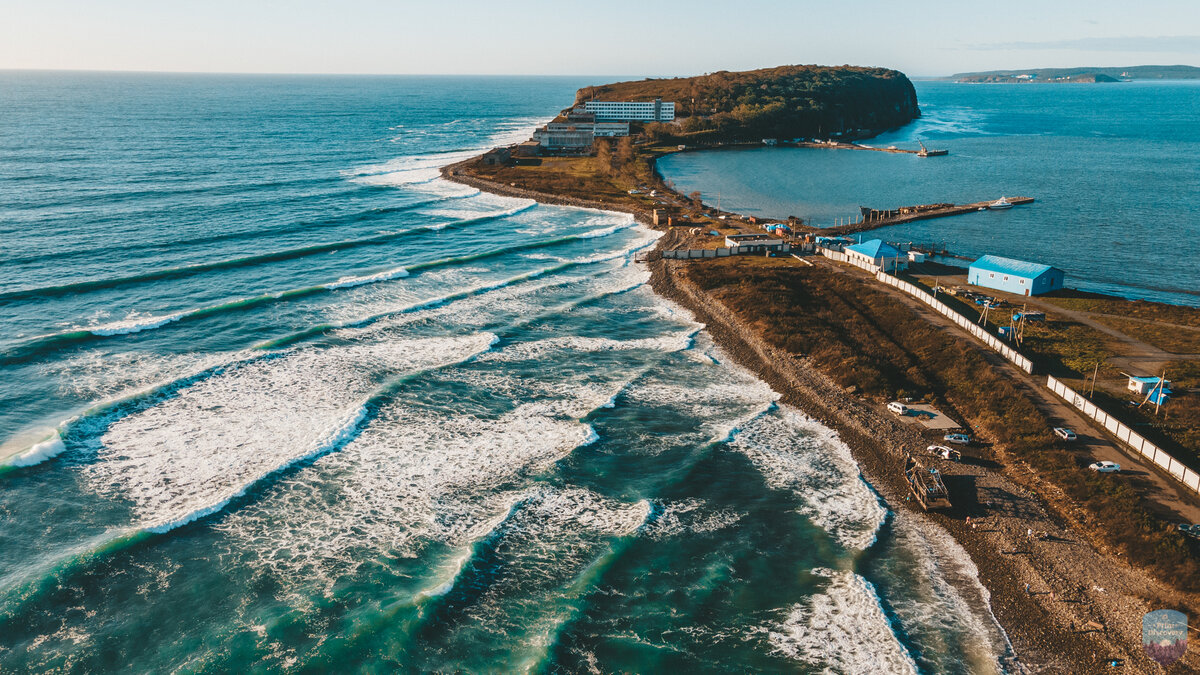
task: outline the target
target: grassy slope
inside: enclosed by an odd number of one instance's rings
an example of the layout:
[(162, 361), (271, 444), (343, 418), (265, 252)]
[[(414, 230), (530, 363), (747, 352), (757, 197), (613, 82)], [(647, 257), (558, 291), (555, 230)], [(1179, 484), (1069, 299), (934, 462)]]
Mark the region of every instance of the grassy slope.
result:
[(1200, 327), (1200, 308), (1138, 300), (1134, 300), (1070, 290), (1065, 290), (1041, 297), (1041, 299), (1067, 309), (1078, 310), (1189, 326)]
[[(632, 81), (585, 87), (577, 92), (576, 103), (588, 100), (652, 100), (657, 97), (676, 103), (676, 113), (688, 142), (756, 141), (764, 137), (790, 138), (811, 136), (853, 129), (883, 130), (903, 125), (919, 115), (915, 90), (906, 76), (898, 71), (880, 68), (808, 66), (787, 66), (740, 72), (721, 71), (696, 77)], [(678, 128), (664, 133), (677, 136)]]

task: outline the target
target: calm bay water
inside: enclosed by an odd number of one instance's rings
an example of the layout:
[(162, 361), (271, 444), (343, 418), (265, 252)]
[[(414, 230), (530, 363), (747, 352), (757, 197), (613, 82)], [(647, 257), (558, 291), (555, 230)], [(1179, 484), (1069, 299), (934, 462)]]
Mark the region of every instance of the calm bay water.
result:
[(857, 217), (859, 206), (886, 208), (937, 202), (969, 203), (1007, 196), (1033, 196), (1037, 202), (1002, 212), (984, 212), (884, 228), (862, 236), (945, 245), (954, 253), (972, 257), (995, 254), (1052, 264), (1067, 271), (1067, 285), (1133, 297), (1200, 305), (1200, 262), (1182, 250), (1200, 237), (1200, 82), (1046, 85), (972, 85), (916, 81), (923, 118), (902, 129), (865, 142), (876, 147), (916, 147), (916, 141), (951, 150), (949, 156), (924, 159), (909, 155), (841, 150), (785, 148), (736, 149), (674, 155), (659, 161), (660, 170), (686, 192), (701, 190), (706, 201), (737, 212), (778, 217), (795, 215), (822, 226)]
[(678, 671), (991, 672), (1009, 652), (970, 562), (954, 544), (881, 504), (834, 433), (776, 401), (769, 387), (730, 364), (688, 313), (654, 296), (631, 257), (657, 236), (624, 216), (495, 197), (440, 180), (436, 167), (529, 132), (587, 82), (569, 79), (240, 77), (0, 73), (0, 309), (0, 641), (0, 671), (218, 672), (268, 670), (645, 672)]

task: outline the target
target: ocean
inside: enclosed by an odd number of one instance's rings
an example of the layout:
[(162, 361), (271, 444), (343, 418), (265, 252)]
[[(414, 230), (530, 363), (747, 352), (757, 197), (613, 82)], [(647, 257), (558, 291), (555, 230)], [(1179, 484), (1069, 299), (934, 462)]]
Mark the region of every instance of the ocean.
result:
[(658, 236), (623, 215), (494, 196), (440, 179), (437, 167), (517, 139), (570, 101), (580, 78), (300, 77), (0, 72), (0, 309), (0, 672), (332, 672), (998, 672), (1013, 656), (970, 559), (947, 537), (883, 503), (838, 437), (729, 360), (688, 312), (654, 295), (634, 257)]
[(972, 258), (992, 254), (1051, 264), (1067, 271), (1067, 286), (1135, 298), (1200, 306), (1200, 265), (1187, 248), (1200, 238), (1200, 143), (1200, 83), (1192, 81), (1054, 85), (969, 85), (936, 81), (914, 81), (923, 116), (911, 125), (863, 142), (868, 146), (917, 148), (917, 140), (951, 151), (946, 157), (921, 158), (905, 154), (805, 148), (746, 148), (675, 154), (659, 160), (659, 170), (684, 192), (701, 191), (706, 202), (736, 212), (782, 219), (793, 214), (821, 227), (858, 219), (860, 206), (884, 209), (938, 202), (971, 203), (1015, 196), (1035, 197), (1035, 203), (1000, 212), (980, 212), (895, 226), (862, 233), (862, 237), (943, 246), (955, 254)]

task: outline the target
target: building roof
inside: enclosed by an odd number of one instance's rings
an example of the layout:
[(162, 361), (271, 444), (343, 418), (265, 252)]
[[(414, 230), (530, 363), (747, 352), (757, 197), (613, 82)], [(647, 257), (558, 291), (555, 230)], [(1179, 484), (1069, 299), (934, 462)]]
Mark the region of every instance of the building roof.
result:
[(845, 251), (854, 251), (871, 258), (893, 258), (905, 255), (898, 249), (884, 242), (880, 239), (873, 239), (868, 241), (845, 247)]
[(1161, 377), (1153, 376), (1130, 376), (1130, 380), (1137, 381), (1142, 383), (1153, 384), (1157, 384)]
[(1051, 266), (992, 255), (985, 255), (972, 263), (969, 267), (981, 269), (990, 272), (1000, 273), (1029, 278), (1035, 278), (1055, 268)]

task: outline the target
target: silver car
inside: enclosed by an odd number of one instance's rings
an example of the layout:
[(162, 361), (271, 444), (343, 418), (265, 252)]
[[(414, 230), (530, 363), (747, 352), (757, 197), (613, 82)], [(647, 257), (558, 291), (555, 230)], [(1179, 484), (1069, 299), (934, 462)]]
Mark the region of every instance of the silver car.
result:
[(1077, 440), (1077, 435), (1070, 429), (1061, 427), (1057, 427), (1052, 430), (1058, 437), (1065, 441), (1073, 441)]
[(1093, 471), (1103, 473), (1118, 472), (1121, 470), (1121, 466), (1117, 463), (1105, 460), (1091, 464), (1088, 468)]

